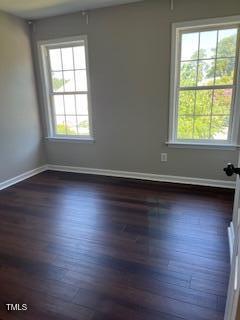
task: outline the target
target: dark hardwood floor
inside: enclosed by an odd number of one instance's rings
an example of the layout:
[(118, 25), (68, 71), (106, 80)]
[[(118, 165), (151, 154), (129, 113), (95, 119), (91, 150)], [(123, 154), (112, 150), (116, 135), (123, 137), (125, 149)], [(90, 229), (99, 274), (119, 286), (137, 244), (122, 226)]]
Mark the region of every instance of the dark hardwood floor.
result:
[[(52, 172), (48, 171), (0, 192), (0, 319), (7, 320), (133, 320), (223, 320), (229, 270), (229, 261), (227, 229), (232, 213), (233, 191), (221, 189), (162, 183), (154, 183), (115, 178)], [(5, 304), (28, 304), (28, 311), (6, 311)]]

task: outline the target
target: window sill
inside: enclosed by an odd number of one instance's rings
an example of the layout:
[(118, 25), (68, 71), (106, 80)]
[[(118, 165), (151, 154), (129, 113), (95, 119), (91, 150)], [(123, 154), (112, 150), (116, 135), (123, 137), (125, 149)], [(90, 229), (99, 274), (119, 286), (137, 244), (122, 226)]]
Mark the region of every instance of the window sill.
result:
[(60, 137), (46, 137), (45, 139), (50, 142), (57, 142), (74, 143), (93, 143), (95, 142), (94, 138), (90, 137), (82, 138), (76, 138)]
[(187, 142), (183, 142), (169, 141), (165, 143), (170, 147), (181, 148), (204, 149), (212, 149), (231, 150), (236, 150), (238, 146), (239, 145), (233, 144), (220, 144), (222, 143), (214, 144), (201, 143)]

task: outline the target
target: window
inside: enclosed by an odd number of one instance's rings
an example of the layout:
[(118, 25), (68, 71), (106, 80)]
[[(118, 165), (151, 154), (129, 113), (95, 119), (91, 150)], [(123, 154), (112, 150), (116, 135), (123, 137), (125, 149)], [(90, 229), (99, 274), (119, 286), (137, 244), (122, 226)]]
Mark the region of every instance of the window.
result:
[(45, 90), (45, 94), (47, 109), (48, 136), (52, 138), (59, 138), (88, 139), (92, 137), (90, 100), (89, 89), (89, 78), (87, 52), (87, 41), (86, 37), (78, 37), (78, 38), (47, 42), (40, 43), (44, 73)]
[(216, 19), (205, 24), (201, 22), (196, 23), (174, 24), (173, 37), (172, 72), (171, 87), (170, 143), (215, 144), (233, 144), (236, 137), (236, 106), (238, 67), (239, 33), (239, 24), (235, 23), (224, 22), (216, 23)]

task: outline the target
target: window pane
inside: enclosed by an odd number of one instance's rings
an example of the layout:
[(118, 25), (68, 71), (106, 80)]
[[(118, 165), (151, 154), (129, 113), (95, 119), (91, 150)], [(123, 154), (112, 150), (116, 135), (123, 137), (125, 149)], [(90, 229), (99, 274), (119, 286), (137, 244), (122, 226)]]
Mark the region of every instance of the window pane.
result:
[(232, 110), (232, 103), (234, 91), (234, 87), (236, 80), (235, 76), (238, 26), (227, 29), (219, 28), (218, 30), (204, 27), (198, 32), (184, 33), (180, 33), (180, 52), (181, 57), (178, 66), (180, 65), (179, 83), (177, 89), (178, 95), (176, 98), (177, 104), (177, 139), (210, 140), (217, 139), (224, 140), (228, 139), (229, 123)]
[(68, 92), (75, 91), (75, 84), (74, 71), (65, 71), (63, 72), (64, 76), (65, 88), (65, 92)]
[[(76, 136), (76, 138), (80, 135), (89, 136), (91, 131), (89, 118), (88, 105), (89, 98), (88, 95), (87, 60), (84, 42), (81, 38), (78, 42), (72, 43), (70, 40), (69, 44), (59, 42), (58, 48), (56, 41), (48, 45), (43, 45), (42, 48), (48, 50), (48, 60), (45, 66), (50, 70), (44, 70), (49, 77), (46, 81), (46, 91), (50, 102), (53, 115), (52, 121), (52, 125), (55, 135), (70, 136)], [(46, 56), (44, 54), (43, 58), (45, 63)], [(48, 87), (49, 81), (50, 82), (49, 89)]]
[(78, 121), (78, 134), (81, 135), (88, 135), (90, 134), (89, 129), (89, 121), (87, 116), (79, 116), (77, 117)]
[(74, 54), (74, 59), (75, 69), (86, 69), (85, 51), (85, 50), (84, 46), (78, 46), (80, 47), (75, 47), (73, 48)]
[(195, 86), (196, 85), (197, 69), (197, 62), (193, 61), (195, 62), (182, 62), (181, 65), (180, 84), (181, 87), (191, 86)]
[(215, 30), (213, 31), (209, 31), (201, 32), (200, 35), (200, 41), (199, 58), (212, 58), (216, 56), (217, 35), (217, 31)]
[(189, 114), (193, 115), (194, 111), (195, 99), (195, 91), (191, 90), (192, 91), (180, 91), (179, 96), (179, 115), (189, 115)]
[(79, 95), (76, 95), (76, 106), (77, 114), (80, 115), (88, 115), (88, 99), (87, 94), (83, 94)]
[(52, 72), (52, 81), (53, 91), (56, 92), (63, 92), (64, 90), (64, 82), (62, 72)]
[(228, 136), (229, 121), (229, 117), (227, 116), (214, 116), (212, 117), (211, 130), (211, 139), (222, 140), (227, 140)]
[(217, 89), (215, 90), (214, 91), (213, 107), (212, 111), (213, 115), (229, 115), (231, 110), (232, 94), (232, 89)]
[(67, 115), (75, 115), (76, 112), (75, 107), (75, 100), (74, 95), (64, 95), (65, 109), (66, 116)]
[(73, 68), (73, 55), (72, 48), (63, 48), (61, 49), (62, 57), (63, 70), (72, 70)]
[(194, 131), (193, 138), (196, 139), (209, 139), (210, 131), (210, 116), (196, 116), (194, 120)]
[(77, 129), (77, 123), (76, 116), (66, 116), (66, 124), (67, 134), (70, 135), (76, 135), (78, 134)]
[(65, 118), (64, 116), (56, 116), (56, 134), (59, 134), (66, 135), (67, 131), (66, 133)]
[(235, 57), (236, 53), (237, 33), (237, 28), (233, 29), (220, 30), (219, 32), (218, 49), (217, 56), (220, 57)]
[(177, 138), (180, 139), (192, 139), (193, 135), (193, 118), (190, 116), (179, 116), (178, 121), (178, 127)]
[(209, 60), (201, 60), (199, 61), (198, 70), (198, 82), (197, 84), (198, 86), (213, 85), (214, 83), (215, 63), (215, 59), (211, 59)]
[(211, 114), (213, 90), (198, 90), (196, 93), (196, 99), (195, 114), (198, 115), (207, 115)]
[(64, 106), (63, 95), (56, 95), (52, 98), (54, 98), (54, 102), (55, 112), (56, 115), (64, 115), (65, 111), (64, 113)]
[(233, 58), (227, 58), (225, 59), (217, 59), (216, 62), (216, 67), (215, 84), (221, 85), (224, 84), (233, 84), (234, 75), (235, 59)]
[(192, 60), (197, 58), (198, 54), (198, 47), (199, 37), (199, 33), (187, 33), (182, 35), (182, 39), (181, 56), (181, 61), (186, 60)]
[(76, 85), (76, 90), (79, 91), (87, 91), (87, 79), (86, 72), (85, 70), (81, 70), (79, 71), (75, 71)]
[(51, 49), (50, 51), (49, 49), (49, 53), (51, 69), (53, 71), (58, 71), (62, 70), (61, 60), (61, 56), (60, 49)]

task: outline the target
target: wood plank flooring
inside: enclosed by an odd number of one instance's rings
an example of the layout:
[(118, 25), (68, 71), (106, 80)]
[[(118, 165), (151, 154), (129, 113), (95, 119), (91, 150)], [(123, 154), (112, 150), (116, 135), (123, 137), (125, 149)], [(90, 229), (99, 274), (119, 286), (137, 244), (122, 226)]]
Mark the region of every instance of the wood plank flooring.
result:
[[(223, 320), (229, 270), (229, 261), (227, 229), (232, 213), (233, 191), (221, 189), (162, 183), (154, 183), (123, 179), (47, 171), (0, 192), (0, 319), (5, 320), (172, 320)], [(5, 304), (28, 304), (28, 311), (7, 311)]]

